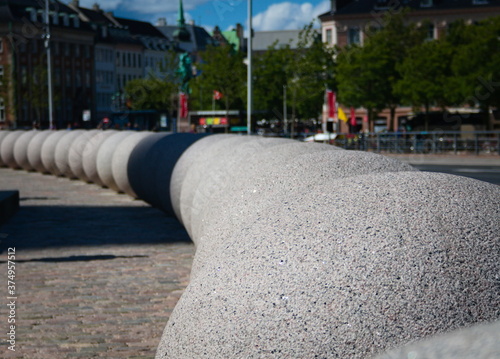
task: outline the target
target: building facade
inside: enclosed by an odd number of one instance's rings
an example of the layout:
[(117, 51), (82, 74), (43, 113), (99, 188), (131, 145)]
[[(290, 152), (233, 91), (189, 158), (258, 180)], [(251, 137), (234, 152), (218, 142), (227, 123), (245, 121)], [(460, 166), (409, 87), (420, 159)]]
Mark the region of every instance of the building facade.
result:
[[(5, 0), (0, 6), (1, 69), (0, 74), (3, 73), (3, 83), (9, 87), (7, 91), (2, 91), (0, 126), (5, 127), (49, 127), (48, 109), (47, 61), (45, 36), (47, 32), (45, 10), (39, 1), (31, 0)], [(50, 42), (52, 58), (51, 65), (53, 92), (53, 125), (62, 128), (81, 122), (82, 112), (94, 109), (93, 94), (94, 68), (93, 66), (94, 33), (86, 24), (81, 22), (77, 14), (68, 6), (58, 1), (51, 1), (49, 9)]]
[[(442, 38), (446, 33), (452, 24), (458, 20), (463, 20), (470, 25), (490, 17), (500, 15), (500, 2), (496, 0), (404, 0), (400, 1), (384, 0), (331, 0), (331, 10), (319, 16), (321, 27), (322, 40), (330, 46), (344, 47), (348, 45), (357, 44), (362, 46), (371, 32), (383, 27), (388, 15), (400, 13), (404, 9), (408, 9), (407, 17), (408, 21), (419, 25), (426, 26), (429, 40)], [(397, 107), (396, 116), (394, 123), (389, 123), (390, 115), (388, 110), (380, 113), (370, 128), (367, 120), (366, 122), (367, 111), (363, 109), (356, 109), (355, 114), (357, 121), (356, 127), (365, 131), (381, 131), (389, 128), (398, 129), (403, 121), (412, 115), (412, 109), (408, 107)], [(340, 132), (349, 132), (349, 127), (347, 123), (339, 121)], [(326, 109), (323, 109), (323, 122), (327, 121)], [(493, 117), (491, 122), (495, 123)]]

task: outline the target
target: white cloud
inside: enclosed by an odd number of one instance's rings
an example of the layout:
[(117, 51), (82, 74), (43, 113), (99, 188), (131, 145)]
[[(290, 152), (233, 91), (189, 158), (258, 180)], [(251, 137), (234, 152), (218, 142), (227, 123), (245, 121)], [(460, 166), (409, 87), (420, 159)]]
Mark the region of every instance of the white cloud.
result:
[(254, 31), (292, 30), (297, 30), (303, 28), (304, 26), (312, 21), (317, 19), (318, 15), (327, 12), (330, 8), (330, 1), (324, 0), (315, 6), (308, 2), (300, 4), (285, 2), (274, 4), (268, 7), (266, 11), (260, 13), (254, 16), (252, 20), (253, 24)]
[[(178, 10), (179, 2), (171, 0), (139, 0), (141, 1), (133, 0), (80, 0), (80, 6), (88, 8), (91, 8), (93, 4), (97, 2), (102, 9), (110, 11), (111, 10), (115, 10), (119, 8), (126, 11), (135, 12), (142, 14), (151, 14), (160, 13), (177, 12)], [(212, 0), (184, 0), (183, 3), (185, 12)]]

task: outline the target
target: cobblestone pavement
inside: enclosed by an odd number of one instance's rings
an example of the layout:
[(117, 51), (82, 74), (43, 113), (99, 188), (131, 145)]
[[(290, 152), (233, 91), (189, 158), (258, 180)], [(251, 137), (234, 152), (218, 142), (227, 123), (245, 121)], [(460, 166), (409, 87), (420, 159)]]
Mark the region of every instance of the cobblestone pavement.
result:
[[(21, 208), (16, 215), (0, 228), (0, 331), (0, 358), (52, 359), (67, 358), (153, 358), (164, 327), (178, 299), (188, 283), (194, 248), (182, 226), (174, 219), (140, 201), (91, 184), (41, 174), (0, 168), (0, 190), (20, 189)], [(15, 261), (14, 295), (8, 293), (8, 247), (15, 247)], [(9, 320), (15, 319), (15, 352), (8, 349)]]

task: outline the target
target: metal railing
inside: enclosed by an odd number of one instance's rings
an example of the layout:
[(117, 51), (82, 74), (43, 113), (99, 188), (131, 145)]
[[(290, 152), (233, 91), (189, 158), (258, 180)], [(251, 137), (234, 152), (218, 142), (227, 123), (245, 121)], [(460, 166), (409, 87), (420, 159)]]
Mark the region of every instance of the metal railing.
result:
[(449, 131), (442, 131), (438, 132), (394, 132), (378, 133), (356, 134), (338, 134), (332, 144), (346, 149), (393, 153), (412, 153), (435, 154), (455, 154), (466, 153), (479, 155), (482, 154), (493, 154), (500, 155), (500, 131), (479, 131), (471, 132)]

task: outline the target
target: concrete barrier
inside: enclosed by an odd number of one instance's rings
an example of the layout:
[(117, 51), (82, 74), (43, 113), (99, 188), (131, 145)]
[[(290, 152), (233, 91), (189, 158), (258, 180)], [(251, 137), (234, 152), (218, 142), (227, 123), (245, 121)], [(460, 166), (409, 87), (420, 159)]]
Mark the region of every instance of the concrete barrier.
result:
[(28, 154), (28, 148), (29, 144), (32, 140), (40, 131), (36, 130), (30, 130), (32, 131), (27, 131), (20, 136), (16, 141), (14, 145), (14, 154), (13, 152), (15, 163), (16, 161), (17, 166), (27, 171), (31, 171), (35, 169), (34, 168), (29, 161)]
[(100, 148), (103, 142), (108, 138), (118, 132), (114, 130), (107, 130), (100, 132), (89, 140), (85, 146), (82, 155), (82, 166), (86, 176), (89, 182), (92, 182), (102, 187), (103, 183), (98, 175), (97, 166), (97, 155)]
[(47, 137), (54, 132), (50, 130), (44, 130), (42, 131), (38, 131), (34, 137), (30, 141), (27, 148), (27, 155), (29, 163), (33, 170), (42, 173), (46, 173), (46, 171), (41, 158), (42, 147)]
[(41, 160), (46, 173), (49, 173), (58, 176), (62, 175), (56, 164), (55, 159), (56, 155), (55, 151), (58, 143), (68, 132), (67, 130), (57, 130), (52, 132), (45, 140), (42, 145), (41, 152)]
[(113, 155), (111, 163), (111, 168), (114, 182), (116, 183), (119, 192), (125, 193), (132, 197), (137, 198), (136, 194), (131, 187), (128, 176), (128, 164), (130, 155), (139, 142), (148, 137), (154, 134), (151, 132), (135, 132), (119, 143)]
[[(0, 152), (1, 150), (1, 146), (3, 139), (12, 131), (5, 130), (0, 130)], [(6, 166), (2, 159), (1, 152), (0, 153), (0, 167)]]
[(19, 169), (21, 168), (17, 163), (14, 156), (14, 148), (15, 144), (19, 137), (20, 137), (27, 132), (19, 129), (15, 131), (10, 131), (3, 139), (0, 148), (0, 155), (2, 159), (2, 163), (6, 166), (15, 169)]
[(396, 349), (377, 357), (376, 359), (417, 359), (421, 358), (452, 359), (492, 359), (500, 357), (500, 320), (496, 322), (473, 326), (469, 328), (458, 330), (429, 339), (412, 344), (400, 349)]
[[(215, 246), (192, 275), (190, 283), (167, 324), (156, 358), (281, 357), (312, 357), (365, 358), (384, 350), (407, 342), (498, 317), (499, 294), (495, 282), (499, 269), (498, 255), (499, 251), (498, 234), (500, 191), (498, 186), (456, 176), (411, 171), (366, 174), (322, 181), (320, 172), (300, 182), (283, 176), (274, 177), (276, 184), (266, 181), (274, 197), (266, 201), (245, 201), (245, 217), (236, 217), (236, 225), (219, 228), (221, 221), (209, 227), (198, 241), (197, 253), (206, 246)], [(237, 201), (219, 217), (227, 219), (237, 215), (244, 203), (235, 193), (228, 191)], [(263, 196), (252, 187), (242, 196)], [(264, 173), (248, 173), (255, 180)]]
[(85, 130), (72, 130), (66, 132), (63, 136), (58, 142), (55, 149), (55, 164), (58, 169), (59, 173), (63, 176), (73, 179), (77, 178), (75, 174), (71, 170), (69, 159), (69, 152), (70, 148), (73, 144), (77, 138), (86, 132)]
[[(371, 153), (341, 150), (329, 145), (299, 143), (291, 140), (228, 135), (202, 135), (158, 133), (117, 133), (97, 131), (47, 131), (0, 133), (0, 159), (13, 168), (29, 163), (31, 168), (102, 184), (137, 197), (166, 212), (177, 216), (189, 233), (197, 248), (189, 284), (166, 325), (156, 358), (228, 358), (277, 357), (368, 358), (380, 355), (377, 359), (408, 358), (416, 353), (445, 358), (484, 358), (497, 348), (498, 324), (482, 325), (499, 319), (498, 274), (500, 270), (500, 187), (468, 178), (437, 173), (420, 172), (399, 161)], [(438, 335), (472, 326), (476, 327), (442, 336)], [(39, 148), (40, 157), (33, 155)]]
[(122, 141), (135, 132), (129, 131), (121, 131), (123, 132), (118, 132), (112, 135), (103, 142), (99, 149), (97, 154), (96, 161), (97, 172), (99, 177), (102, 182), (103, 186), (107, 187), (116, 191), (119, 191), (118, 187), (115, 182), (113, 177), (112, 170), (112, 159), (116, 149)]
[(174, 216), (170, 194), (170, 180), (175, 165), (180, 157), (187, 148), (200, 139), (204, 135), (186, 133), (170, 134), (159, 133), (147, 137), (141, 140), (133, 150), (128, 161), (127, 174), (131, 187), (138, 197), (155, 207), (159, 208), (168, 213)]
[(101, 130), (89, 130), (91, 131), (86, 131), (76, 138), (74, 142), (70, 145), (68, 156), (68, 160), (70, 167), (71, 172), (74, 177), (86, 182), (89, 182), (90, 180), (86, 174), (83, 165), (83, 154), (86, 146), (92, 138), (102, 132)]

